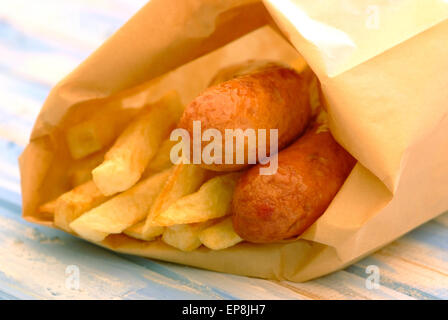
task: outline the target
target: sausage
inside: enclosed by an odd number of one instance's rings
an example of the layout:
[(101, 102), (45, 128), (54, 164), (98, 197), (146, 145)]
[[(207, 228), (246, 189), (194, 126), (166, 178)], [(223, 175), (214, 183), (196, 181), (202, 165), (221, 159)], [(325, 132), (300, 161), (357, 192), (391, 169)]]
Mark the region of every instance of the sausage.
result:
[[(222, 148), (222, 164), (206, 164), (201, 161), (201, 166), (209, 170), (222, 171), (233, 171), (248, 167), (248, 139), (244, 138), (244, 158), (241, 164), (236, 162), (236, 152), (233, 152), (233, 159), (229, 155), (230, 163), (226, 163), (225, 158), (224, 138), (226, 129), (254, 129), (257, 135), (259, 129), (266, 129), (266, 152), (269, 157), (270, 143), (270, 129), (278, 129), (278, 151), (288, 145), (301, 135), (310, 122), (311, 116), (311, 110), (308, 91), (312, 73), (309, 69), (305, 72), (299, 74), (293, 69), (271, 63), (264, 67), (256, 66), (253, 72), (241, 75), (208, 88), (188, 105), (185, 109), (178, 126), (186, 130), (193, 138), (193, 121), (200, 121), (201, 132), (210, 129), (217, 129), (221, 134), (223, 139)], [(255, 148), (258, 162), (258, 148), (256, 143), (251, 150)], [(209, 143), (202, 142), (201, 150)], [(236, 143), (232, 140), (234, 151)]]
[(242, 176), (237, 185), (234, 193), (232, 205), (233, 216), (232, 220), (235, 231), (242, 238), (253, 243), (266, 243), (298, 236), (322, 215), (346, 179), (357, 161), (336, 142), (324, 124), (315, 123), (301, 138), (278, 154), (278, 171), (272, 175), (259, 175), (259, 165), (252, 167)]
[(287, 68), (287, 66), (278, 62), (275, 62), (267, 60), (249, 60), (244, 62), (231, 65), (227, 67), (220, 69), (215, 75), (209, 83), (209, 87), (213, 86), (232, 79), (237, 78), (241, 76), (250, 74), (258, 72), (271, 67), (283, 67)]

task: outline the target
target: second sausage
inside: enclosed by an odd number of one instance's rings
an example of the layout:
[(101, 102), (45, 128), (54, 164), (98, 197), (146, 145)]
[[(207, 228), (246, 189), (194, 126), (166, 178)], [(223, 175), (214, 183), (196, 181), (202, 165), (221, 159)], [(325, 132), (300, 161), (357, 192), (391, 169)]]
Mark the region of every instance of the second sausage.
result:
[(240, 237), (248, 241), (258, 243), (264, 243), (277, 241), (300, 235), (304, 231), (322, 215), (346, 179), (356, 162), (354, 158), (334, 140), (330, 132), (324, 124), (316, 123), (299, 139), (289, 147), (278, 154), (278, 171), (272, 175), (259, 175), (259, 164), (251, 168), (240, 178), (234, 193), (232, 207), (234, 228)]

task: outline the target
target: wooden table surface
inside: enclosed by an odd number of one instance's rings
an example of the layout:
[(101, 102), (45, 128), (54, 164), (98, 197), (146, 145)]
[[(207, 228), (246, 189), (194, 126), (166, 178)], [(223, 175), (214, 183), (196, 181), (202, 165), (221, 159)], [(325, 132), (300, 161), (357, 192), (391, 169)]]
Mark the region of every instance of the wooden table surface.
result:
[[(346, 269), (307, 283), (276, 282), (223, 274), (111, 252), (59, 231), (33, 225), (21, 219), (21, 206), (20, 185), (17, 158), (25, 146), (34, 121), (51, 87), (85, 58), (146, 2), (143, 0), (39, 0), (0, 1), (0, 299), (373, 299), (448, 299), (448, 212), (401, 238), (378, 252)], [(380, 287), (368, 289), (366, 267), (376, 265), (380, 273)], [(79, 289), (66, 285), (71, 273), (71, 265), (79, 270)]]

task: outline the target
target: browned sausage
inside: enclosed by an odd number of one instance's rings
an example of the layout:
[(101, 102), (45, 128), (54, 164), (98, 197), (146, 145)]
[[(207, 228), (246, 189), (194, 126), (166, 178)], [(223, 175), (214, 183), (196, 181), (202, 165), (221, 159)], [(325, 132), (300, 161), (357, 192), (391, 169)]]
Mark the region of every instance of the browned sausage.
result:
[(300, 235), (305, 230), (322, 215), (342, 185), (355, 164), (355, 159), (336, 142), (324, 125), (315, 124), (299, 139), (293, 144), (278, 154), (278, 171), (272, 175), (259, 175), (259, 165), (250, 168), (242, 177), (238, 183), (234, 194), (232, 206), (233, 214), (233, 225), (236, 232), (244, 239), (251, 242), (262, 243), (277, 241)]
[[(312, 76), (312, 71), (299, 74), (292, 69), (273, 64), (269, 64), (263, 68), (256, 67), (254, 72), (242, 75), (209, 88), (196, 98), (187, 106), (178, 126), (187, 130), (191, 137), (193, 137), (193, 121), (201, 121), (201, 128), (202, 132), (208, 129), (217, 129), (225, 138), (225, 129), (254, 129), (257, 133), (259, 129), (266, 129), (267, 135), (266, 149), (269, 155), (270, 146), (269, 129), (278, 129), (278, 149), (280, 150), (290, 144), (302, 133), (309, 123), (311, 116), (311, 109), (309, 101), (309, 86)], [(246, 138), (244, 163), (236, 164), (236, 152), (232, 164), (225, 164), (224, 157), (225, 149), (223, 145), (222, 164), (200, 164), (205, 168), (217, 171), (229, 171), (241, 169), (247, 166), (248, 160), (248, 144)], [(207, 144), (203, 142), (202, 149)]]
[(226, 81), (246, 75), (252, 74), (267, 68), (274, 67), (287, 67), (286, 65), (282, 65), (277, 62), (266, 60), (249, 60), (244, 62), (236, 64), (231, 65), (221, 69), (217, 72), (210, 82), (209, 87), (219, 84)]

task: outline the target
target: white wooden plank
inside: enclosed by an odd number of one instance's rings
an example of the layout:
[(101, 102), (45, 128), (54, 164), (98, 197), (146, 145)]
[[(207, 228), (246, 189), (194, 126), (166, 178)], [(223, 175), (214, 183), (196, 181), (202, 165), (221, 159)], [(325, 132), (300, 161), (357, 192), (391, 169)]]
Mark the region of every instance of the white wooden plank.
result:
[(413, 298), (389, 288), (382, 286), (376, 289), (368, 289), (365, 279), (356, 275), (344, 271), (340, 271), (330, 275), (304, 283), (282, 282), (283, 285), (293, 288), (299, 293), (306, 295), (314, 299), (329, 299), (340, 300), (344, 299), (377, 300), (393, 300), (397, 299), (402, 300), (408, 300)]

